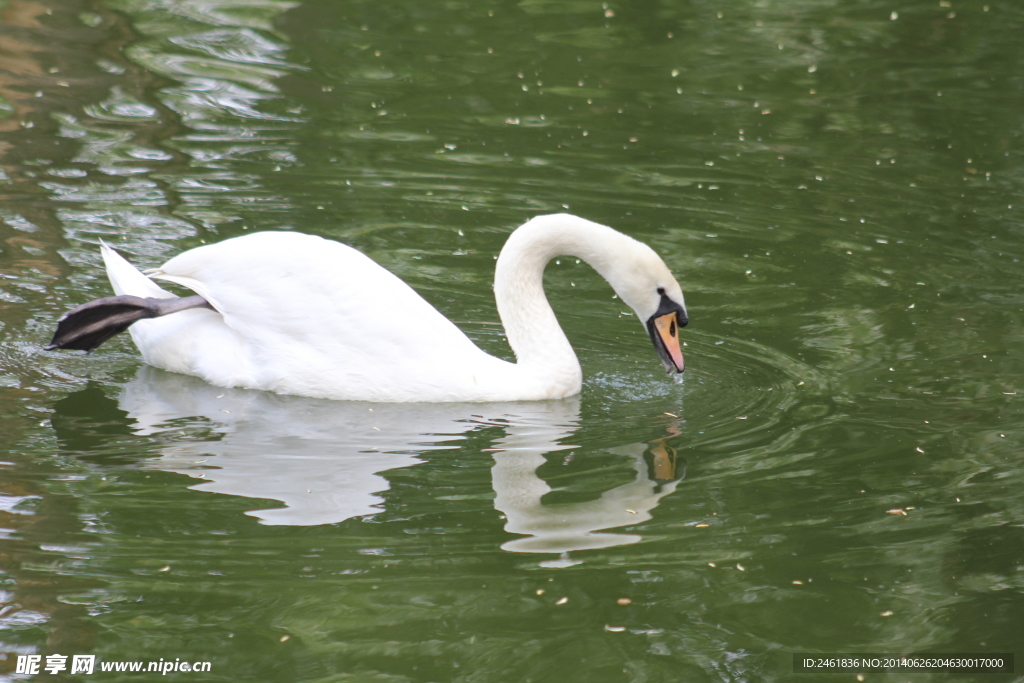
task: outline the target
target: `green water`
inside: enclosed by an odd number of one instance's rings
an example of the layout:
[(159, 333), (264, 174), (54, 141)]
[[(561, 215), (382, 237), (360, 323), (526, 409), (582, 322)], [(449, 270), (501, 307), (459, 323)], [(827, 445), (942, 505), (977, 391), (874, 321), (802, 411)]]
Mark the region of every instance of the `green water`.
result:
[[(855, 674), (793, 674), (792, 653), (1024, 653), (1024, 412), (1024, 148), (1024, 6), (1012, 1), (594, 2), (575, 0), (401, 3), (258, 0), (8, 0), (0, 8), (0, 652), (0, 678), (17, 680), (15, 655), (94, 654), (101, 661), (210, 661), (210, 672), (171, 675), (178, 680), (449, 682), (854, 680)], [(96, 247), (104, 238), (141, 267), (153, 267), (183, 249), (259, 229), (297, 229), (349, 242), (403, 277), (490, 352), (509, 357), (489, 292), (494, 259), (509, 232), (532, 215), (564, 210), (613, 226), (654, 246), (678, 276), (689, 305), (685, 382), (668, 381), (642, 328), (589, 267), (564, 258), (547, 269), (548, 293), (584, 365), (582, 396), (554, 403), (478, 406), (392, 406), (334, 403), (219, 388), (145, 367), (126, 336), (87, 356), (42, 351), (60, 313), (109, 292)], [(1022, 680), (1018, 674), (865, 673), (866, 681)], [(161, 681), (159, 674), (98, 672), (92, 675), (38, 674), (37, 680)]]

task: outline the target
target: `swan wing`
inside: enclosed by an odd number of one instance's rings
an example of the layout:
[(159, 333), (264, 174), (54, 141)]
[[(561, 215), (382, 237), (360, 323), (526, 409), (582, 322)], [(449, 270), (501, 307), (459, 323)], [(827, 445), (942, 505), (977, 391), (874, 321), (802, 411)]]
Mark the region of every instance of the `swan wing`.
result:
[(357, 250), (340, 243), (300, 233), (270, 232), (255, 233), (187, 251), (167, 262), (152, 276), (181, 284), (210, 301), (233, 336), (233, 352), (241, 356), (250, 376), (242, 386), (313, 396), (381, 400), (442, 400), (467, 391), (475, 382), (473, 372), (500, 362), (481, 351), (452, 323), (399, 278)]

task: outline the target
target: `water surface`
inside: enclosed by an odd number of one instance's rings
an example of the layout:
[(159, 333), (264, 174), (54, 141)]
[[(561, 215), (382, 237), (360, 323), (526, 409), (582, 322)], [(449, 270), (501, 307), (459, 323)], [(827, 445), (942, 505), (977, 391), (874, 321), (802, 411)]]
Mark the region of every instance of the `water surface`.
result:
[[(811, 680), (792, 671), (793, 652), (1022, 652), (1024, 561), (1022, 441), (1024, 186), (1021, 114), (1024, 11), (1012, 2), (599, 3), (550, 0), (439, 4), (293, 1), (9, 0), (0, 7), (0, 444), (1, 675), (14, 679), (15, 654), (94, 654), (104, 661), (210, 660), (205, 680), (318, 681), (565, 681), (702, 681)], [(180, 250), (260, 229), (302, 230), (351, 243), (405, 279), (488, 351), (509, 359), (490, 293), (494, 259), (510, 230), (534, 215), (566, 210), (615, 227), (656, 247), (682, 283), (690, 310), (684, 383), (667, 380), (640, 324), (586, 265), (560, 258), (546, 271), (548, 293), (584, 365), (584, 392), (572, 400), (509, 405), (397, 406), (327, 402), (220, 388), (146, 367), (126, 336), (87, 356), (42, 351), (61, 312), (109, 292), (96, 247), (103, 238), (141, 267), (153, 267)], [(915, 674), (915, 680), (976, 680), (977, 674)], [(144, 674), (96, 673), (112, 680), (145, 680)]]

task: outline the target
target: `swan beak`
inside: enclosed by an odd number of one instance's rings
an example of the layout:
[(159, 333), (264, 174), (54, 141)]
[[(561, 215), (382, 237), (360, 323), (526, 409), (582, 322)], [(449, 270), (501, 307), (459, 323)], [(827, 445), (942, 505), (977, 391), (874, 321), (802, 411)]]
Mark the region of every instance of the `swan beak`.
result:
[(677, 374), (684, 371), (684, 360), (680, 345), (678, 317), (676, 311), (671, 312), (653, 319), (652, 338), (670, 374), (674, 369)]

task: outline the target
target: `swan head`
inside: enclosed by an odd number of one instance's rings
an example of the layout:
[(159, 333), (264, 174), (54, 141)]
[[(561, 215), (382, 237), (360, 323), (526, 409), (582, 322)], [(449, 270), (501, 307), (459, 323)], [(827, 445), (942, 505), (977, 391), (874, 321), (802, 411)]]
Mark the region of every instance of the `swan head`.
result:
[(634, 248), (628, 258), (618, 261), (627, 264), (609, 274), (608, 279), (621, 299), (632, 308), (644, 325), (668, 373), (673, 374), (683, 373), (685, 367), (680, 338), (680, 329), (688, 324), (688, 317), (681, 288), (661, 258), (647, 245), (633, 240)]

